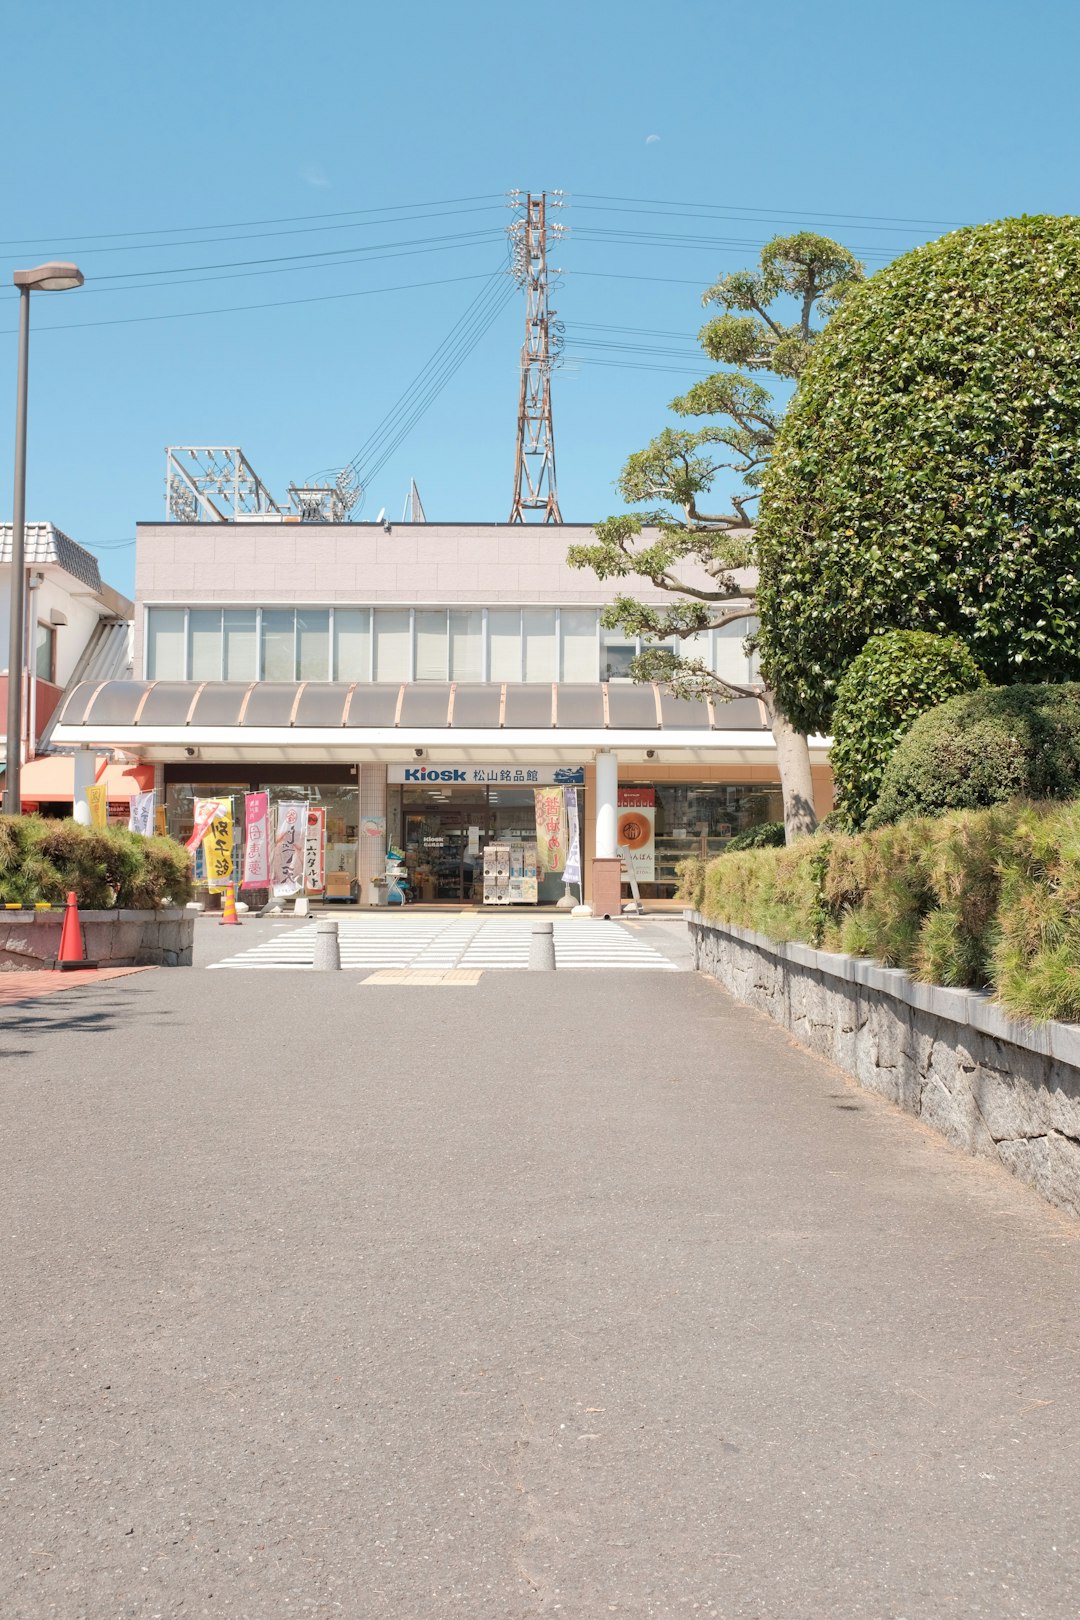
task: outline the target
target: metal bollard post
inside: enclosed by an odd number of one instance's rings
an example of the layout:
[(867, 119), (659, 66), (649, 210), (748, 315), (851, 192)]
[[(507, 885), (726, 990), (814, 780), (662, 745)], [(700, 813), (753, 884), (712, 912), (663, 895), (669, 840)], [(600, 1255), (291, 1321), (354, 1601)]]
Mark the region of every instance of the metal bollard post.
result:
[(552, 971), (556, 969), (556, 964), (553, 929), (553, 922), (549, 919), (539, 919), (533, 925), (530, 943), (529, 970)]
[(320, 970), (337, 970), (341, 968), (338, 926), (338, 920), (326, 917), (319, 917), (317, 924), (314, 949), (314, 968)]

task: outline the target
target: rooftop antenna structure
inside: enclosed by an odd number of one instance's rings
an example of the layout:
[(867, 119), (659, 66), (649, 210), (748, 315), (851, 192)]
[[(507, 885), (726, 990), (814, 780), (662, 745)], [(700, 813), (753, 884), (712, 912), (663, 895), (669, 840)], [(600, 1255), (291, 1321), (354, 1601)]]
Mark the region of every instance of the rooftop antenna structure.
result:
[(345, 522), (364, 492), (355, 472), (348, 467), (335, 475), (332, 482), (311, 481), (289, 486), (289, 506), (282, 506), (273, 498), (238, 446), (171, 446), (166, 448), (166, 518), (184, 522), (237, 522), (246, 519), (335, 523)]
[(515, 190), (509, 194), (516, 217), (508, 228), (512, 252), (512, 273), (526, 294), (525, 339), (522, 348), (513, 499), (509, 520), (511, 524), (530, 521), (526, 514), (541, 514), (539, 522), (562, 523), (557, 491), (550, 380), (552, 366), (561, 354), (563, 329), (549, 303), (548, 244), (566, 234), (566, 226), (547, 223), (547, 210), (564, 207), (562, 191), (536, 195)]
[(411, 479), (403, 510), (402, 522), (423, 523), (427, 522), (426, 516), (415, 479)]

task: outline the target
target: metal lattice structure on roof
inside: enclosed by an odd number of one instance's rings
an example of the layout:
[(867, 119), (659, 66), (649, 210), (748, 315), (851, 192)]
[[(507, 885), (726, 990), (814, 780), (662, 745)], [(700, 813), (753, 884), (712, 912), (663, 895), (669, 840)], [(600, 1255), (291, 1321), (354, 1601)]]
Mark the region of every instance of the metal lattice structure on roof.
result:
[(166, 518), (183, 522), (226, 522), (261, 517), (267, 520), (336, 523), (345, 521), (361, 496), (361, 487), (354, 473), (347, 468), (336, 474), (331, 482), (289, 485), (290, 508), (277, 503), (238, 446), (171, 446), (166, 448)]

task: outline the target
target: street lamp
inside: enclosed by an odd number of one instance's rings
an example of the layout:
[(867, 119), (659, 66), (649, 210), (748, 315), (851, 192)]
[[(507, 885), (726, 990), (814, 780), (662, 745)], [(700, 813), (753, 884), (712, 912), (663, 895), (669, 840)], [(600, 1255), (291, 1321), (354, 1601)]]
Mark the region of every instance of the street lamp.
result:
[(65, 290), (81, 286), (85, 278), (74, 263), (50, 262), (32, 269), (15, 271), (12, 279), (20, 294), (20, 310), (11, 567), (11, 582), (5, 770), (3, 808), (6, 814), (19, 814), (21, 807), (22, 688), (24, 655), (26, 581), (25, 576), (25, 505), (27, 389), (30, 291)]

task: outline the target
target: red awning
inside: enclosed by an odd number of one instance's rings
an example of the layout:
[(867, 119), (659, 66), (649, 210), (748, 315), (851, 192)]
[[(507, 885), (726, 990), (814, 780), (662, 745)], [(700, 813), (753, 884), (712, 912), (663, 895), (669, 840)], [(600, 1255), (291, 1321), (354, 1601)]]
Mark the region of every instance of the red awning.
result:
[[(42, 756), (25, 763), (20, 772), (23, 805), (74, 801), (74, 762), (71, 756)], [(108, 801), (129, 800), (134, 794), (151, 790), (154, 785), (154, 765), (139, 763), (125, 765), (108, 763), (104, 756), (98, 756), (96, 781), (106, 785)]]

